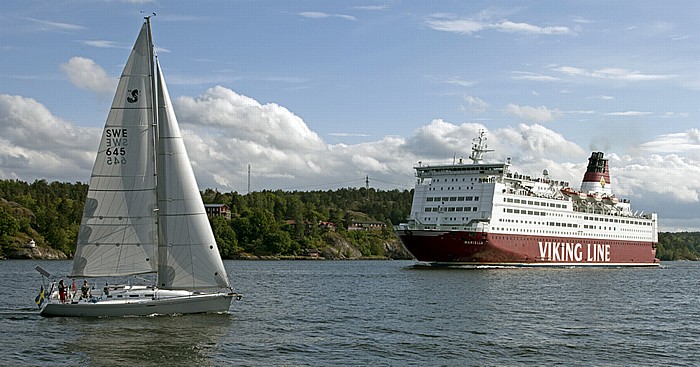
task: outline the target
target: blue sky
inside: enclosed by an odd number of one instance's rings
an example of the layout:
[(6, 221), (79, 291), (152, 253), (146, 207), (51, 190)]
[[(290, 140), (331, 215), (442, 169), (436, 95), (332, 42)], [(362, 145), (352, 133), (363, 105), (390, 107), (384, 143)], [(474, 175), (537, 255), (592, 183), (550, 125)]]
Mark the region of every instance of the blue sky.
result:
[(493, 152), (486, 159), (497, 162), (512, 156), (514, 170), (536, 176), (546, 168), (553, 176), (579, 185), (590, 150), (603, 150), (610, 159), (614, 192), (632, 200), (634, 210), (659, 212), (662, 230), (700, 230), (700, 104), (700, 3), (693, 1), (656, 2), (614, 1), (78, 1), (3, 1), (0, 10), (0, 177), (26, 180), (87, 181), (97, 145), (119, 76), (142, 22), (143, 12), (158, 14), (152, 19), (154, 40), (200, 187), (247, 193), (247, 166), (251, 164), (251, 189), (316, 190), (364, 186), (365, 175), (378, 189), (411, 188), (416, 162), (444, 163), (468, 154), (471, 141), (479, 129), (486, 129)]

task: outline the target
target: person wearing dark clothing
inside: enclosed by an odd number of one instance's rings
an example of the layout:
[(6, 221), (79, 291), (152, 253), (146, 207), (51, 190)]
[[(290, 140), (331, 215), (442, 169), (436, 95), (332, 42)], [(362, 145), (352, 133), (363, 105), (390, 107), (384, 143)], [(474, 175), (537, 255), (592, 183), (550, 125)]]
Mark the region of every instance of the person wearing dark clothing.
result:
[(61, 303), (65, 303), (66, 301), (66, 296), (67, 288), (64, 283), (63, 279), (62, 279), (59, 281), (58, 288), (60, 300)]
[(87, 280), (84, 280), (84, 282), (81, 288), (81, 298), (85, 299), (89, 299), (90, 288), (88, 283)]

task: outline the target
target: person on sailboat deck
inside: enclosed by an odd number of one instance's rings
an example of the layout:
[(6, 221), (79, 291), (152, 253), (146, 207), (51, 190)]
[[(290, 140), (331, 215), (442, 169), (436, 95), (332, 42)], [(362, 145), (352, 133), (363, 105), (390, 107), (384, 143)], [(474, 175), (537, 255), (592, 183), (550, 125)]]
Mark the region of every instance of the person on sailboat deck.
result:
[(73, 299), (75, 297), (77, 290), (77, 286), (74, 278), (72, 281), (72, 284), (70, 290), (71, 299)]
[(61, 303), (65, 303), (66, 299), (66, 287), (62, 278), (59, 282), (58, 288), (60, 300)]
[(87, 299), (89, 298), (89, 294), (90, 288), (88, 283), (87, 280), (84, 280), (84, 282), (81, 288), (81, 292), (82, 292), (81, 298)]

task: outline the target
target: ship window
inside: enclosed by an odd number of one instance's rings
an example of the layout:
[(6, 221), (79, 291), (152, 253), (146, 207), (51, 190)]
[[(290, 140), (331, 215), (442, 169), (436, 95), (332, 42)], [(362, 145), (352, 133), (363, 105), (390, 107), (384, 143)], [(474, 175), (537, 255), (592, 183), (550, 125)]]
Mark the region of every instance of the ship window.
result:
[(513, 199), (511, 198), (507, 198), (507, 202), (512, 203), (513, 201)]
[(479, 201), (479, 197), (474, 197), (474, 201)]
[(520, 210), (519, 209), (515, 209), (514, 212), (514, 213), (519, 214), (520, 212)]
[(426, 201), (431, 202), (433, 201), (433, 197), (428, 197), (427, 196)]
[(527, 214), (530, 215), (534, 214), (533, 213), (533, 211), (529, 210)]
[(464, 210), (463, 209), (462, 207), (458, 207), (457, 206), (456, 211), (460, 212)]
[(442, 201), (449, 201), (449, 197), (442, 197)]
[(467, 197), (466, 196), (465, 201), (471, 201), (474, 199), (471, 197)]
[(455, 210), (455, 208), (453, 207), (449, 207), (448, 210), (450, 212), (454, 212)]
[(506, 213), (512, 213), (513, 211), (513, 209), (509, 208), (505, 210), (508, 212)]
[(528, 205), (533, 205), (533, 201), (528, 201)]
[(456, 201), (457, 199), (457, 197), (450, 197), (450, 201)]
[(465, 198), (463, 197), (458, 197), (458, 199), (456, 200), (460, 201), (464, 201)]
[(519, 204), (520, 203), (520, 199), (514, 199), (514, 202)]

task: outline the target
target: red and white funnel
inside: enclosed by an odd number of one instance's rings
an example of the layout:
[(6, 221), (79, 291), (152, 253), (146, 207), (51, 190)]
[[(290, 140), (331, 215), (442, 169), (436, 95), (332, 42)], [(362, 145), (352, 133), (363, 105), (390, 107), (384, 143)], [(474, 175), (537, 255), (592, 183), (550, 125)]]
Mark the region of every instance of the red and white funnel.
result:
[(589, 158), (586, 172), (583, 179), (580, 191), (586, 193), (597, 193), (605, 195), (612, 195), (611, 182), (609, 172), (608, 159), (603, 158), (605, 154), (602, 152), (593, 152)]

